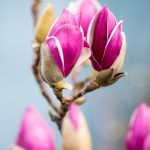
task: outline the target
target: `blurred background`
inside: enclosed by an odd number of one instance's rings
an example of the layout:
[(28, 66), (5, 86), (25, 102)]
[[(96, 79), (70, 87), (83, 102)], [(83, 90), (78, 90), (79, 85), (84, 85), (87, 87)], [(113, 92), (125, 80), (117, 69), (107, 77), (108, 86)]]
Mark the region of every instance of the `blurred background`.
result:
[[(91, 133), (93, 141), (93, 150), (124, 150), (124, 139), (127, 129), (130, 116), (137, 104), (143, 101), (150, 102), (150, 86), (149, 82), (150, 78), (150, 32), (150, 0), (100, 0), (101, 5), (107, 4), (115, 15), (118, 21), (122, 19), (124, 20), (123, 30), (126, 34), (127, 42), (128, 43), (127, 50), (126, 61), (123, 70), (127, 72), (128, 76), (122, 79), (114, 85), (106, 88), (103, 88), (86, 95), (87, 103), (81, 107), (86, 117)], [(0, 150), (8, 150), (11, 144), (15, 142), (16, 137), (20, 124), (21, 118), (26, 106), (31, 105), (35, 106), (45, 119), (53, 130), (55, 134), (57, 149), (61, 150), (61, 140), (59, 132), (55, 124), (51, 122), (47, 112), (49, 108), (48, 104), (41, 95), (38, 87), (31, 70), (32, 58), (33, 52), (31, 47), (31, 43), (33, 36), (33, 24), (30, 9), (32, 0), (20, 0), (22, 1), (14, 0), (13, 1), (7, 0), (0, 0), (1, 4), (0, 5), (0, 56)], [(56, 6), (56, 15), (58, 16), (64, 7), (68, 5), (69, 0), (43, 0), (41, 11), (48, 1)]]

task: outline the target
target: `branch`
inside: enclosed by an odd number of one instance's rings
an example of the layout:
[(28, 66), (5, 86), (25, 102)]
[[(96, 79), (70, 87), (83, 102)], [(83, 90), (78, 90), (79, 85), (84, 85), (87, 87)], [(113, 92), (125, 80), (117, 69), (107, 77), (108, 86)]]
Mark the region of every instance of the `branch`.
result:
[(39, 86), (42, 94), (45, 98), (47, 101), (56, 112), (58, 111), (58, 107), (56, 105), (52, 100), (46, 88), (42, 78), (40, 74), (39, 68), (40, 58), (40, 45), (38, 43), (34, 42), (33, 45), (34, 54), (34, 58), (32, 68), (34, 75)]
[(39, 10), (40, 5), (42, 1), (43, 0), (33, 0), (33, 3), (31, 8), (33, 17), (34, 27), (36, 26), (38, 20)]

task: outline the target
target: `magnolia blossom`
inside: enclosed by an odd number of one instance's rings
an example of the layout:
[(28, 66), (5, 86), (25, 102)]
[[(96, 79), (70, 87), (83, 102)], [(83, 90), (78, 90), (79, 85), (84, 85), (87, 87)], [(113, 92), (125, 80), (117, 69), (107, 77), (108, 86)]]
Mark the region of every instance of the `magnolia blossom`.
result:
[(67, 77), (69, 75), (73, 68), (79, 65), (83, 62), (90, 57), (91, 53), (88, 45), (84, 39), (83, 31), (81, 27), (79, 29), (79, 26), (75, 16), (70, 12), (66, 9), (64, 9), (60, 17), (54, 24), (50, 30), (46, 40), (46, 43), (48, 47), (49, 53), (53, 58), (55, 62), (60, 70), (63, 76), (63, 77)]
[(76, 16), (78, 20), (79, 25), (81, 25), (84, 31), (84, 32), (85, 37), (87, 35), (87, 31), (90, 23), (93, 17), (96, 15), (97, 11), (101, 9), (101, 7), (97, 0), (78, 0), (74, 1), (73, 3), (73, 1), (69, 3), (68, 9), (73, 12)]
[(91, 138), (90, 135), (88, 127), (86, 121), (82, 112), (81, 112), (76, 104), (71, 104), (69, 111), (66, 117), (64, 118), (62, 126), (62, 130), (63, 148), (65, 150), (91, 150), (92, 148)]
[(116, 68), (114, 69), (120, 70), (123, 64), (124, 60), (126, 46), (125, 35), (122, 31), (122, 25), (123, 21), (121, 21), (117, 23), (116, 19), (107, 6), (105, 6), (93, 19), (90, 24), (88, 31), (87, 39), (89, 44), (90, 44), (92, 51), (91, 61), (93, 66), (96, 71), (99, 71), (111, 68)]
[(150, 107), (148, 106), (144, 103), (143, 103), (139, 106), (138, 106), (134, 112), (130, 121), (129, 128), (129, 130), (126, 137), (126, 149), (129, 150), (149, 150), (150, 148)]
[(55, 150), (55, 145), (54, 138), (52, 132), (49, 128), (45, 122), (41, 117), (39, 113), (31, 106), (27, 108), (24, 114), (21, 125), (19, 133), (16, 141), (16, 145), (21, 148), (25, 150)]

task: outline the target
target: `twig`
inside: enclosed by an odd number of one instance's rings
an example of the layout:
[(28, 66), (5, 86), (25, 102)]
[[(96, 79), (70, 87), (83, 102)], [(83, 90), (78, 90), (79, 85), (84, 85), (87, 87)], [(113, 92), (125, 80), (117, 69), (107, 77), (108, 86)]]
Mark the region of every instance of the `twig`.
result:
[(39, 11), (39, 8), (42, 1), (43, 0), (33, 0), (32, 9), (31, 7), (33, 17), (34, 27), (36, 26), (38, 19), (38, 17), (39, 13), (38, 15)]
[(49, 95), (44, 83), (42, 78), (41, 77), (39, 70), (40, 56), (40, 45), (38, 43), (34, 42), (33, 46), (34, 52), (34, 58), (32, 68), (33, 72), (38, 84), (39, 84), (40, 89), (42, 94), (45, 98), (47, 101), (56, 112), (58, 111), (58, 107), (56, 105), (52, 100), (50, 96), (51, 95)]

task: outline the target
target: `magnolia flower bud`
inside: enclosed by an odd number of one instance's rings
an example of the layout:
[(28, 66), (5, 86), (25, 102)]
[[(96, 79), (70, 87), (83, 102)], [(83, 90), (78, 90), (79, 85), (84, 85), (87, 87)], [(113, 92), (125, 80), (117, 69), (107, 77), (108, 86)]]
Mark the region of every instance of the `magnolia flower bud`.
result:
[(42, 15), (39, 19), (35, 29), (35, 39), (38, 43), (42, 44), (46, 39), (47, 33), (48, 35), (49, 30), (52, 25), (54, 21), (54, 9), (52, 5), (51, 4), (47, 4), (44, 10)]
[(130, 121), (128, 132), (126, 138), (126, 149), (129, 150), (149, 150), (150, 146), (150, 107), (144, 103), (139, 106), (138, 106), (134, 112)]
[(56, 64), (56, 63), (53, 58), (50, 52), (49, 53), (49, 49), (47, 45), (48, 44), (43, 43), (41, 46), (41, 52), (40, 50), (41, 58), (40, 56), (41, 60), (40, 61), (41, 75), (45, 82), (46, 82), (50, 85), (54, 85), (59, 82), (63, 80), (63, 77), (61, 72), (60, 71), (60, 70)]
[(41, 117), (39, 113), (32, 107), (28, 107), (24, 114), (20, 129), (17, 139), (16, 144), (17, 145), (13, 148), (17, 148), (14, 150), (55, 150), (55, 145), (54, 138), (52, 132), (49, 128), (45, 122)]
[[(55, 22), (53, 26), (50, 30), (48, 35), (46, 39), (46, 43), (48, 46), (49, 52), (52, 57), (60, 70), (63, 76), (64, 77), (66, 77), (70, 74), (74, 67), (76, 67), (90, 57), (91, 53), (91, 52), (88, 45), (87, 44), (85, 45), (84, 37), (82, 28), (80, 27), (79, 26), (75, 16), (70, 12), (66, 9), (64, 9), (61, 15), (57, 21)], [(49, 69), (51, 70), (50, 66)]]
[[(93, 19), (89, 27), (88, 34), (87, 38), (92, 50), (92, 52), (91, 61), (94, 69), (98, 72), (97, 75), (96, 80), (103, 86), (111, 85), (112, 84), (125, 75), (125, 73), (121, 72), (120, 71), (124, 63), (124, 60), (126, 48), (126, 41), (124, 32), (122, 32), (122, 21), (118, 22), (117, 24), (116, 19), (112, 14), (107, 6), (105, 6)], [(100, 81), (101, 78), (104, 81)]]
[(73, 104), (71, 104), (68, 114), (64, 119), (63, 121), (62, 128), (62, 134), (63, 146), (63, 150), (91, 150), (92, 148), (91, 138), (90, 135), (88, 127), (85, 119), (83, 114), (79, 109), (77, 105)]

